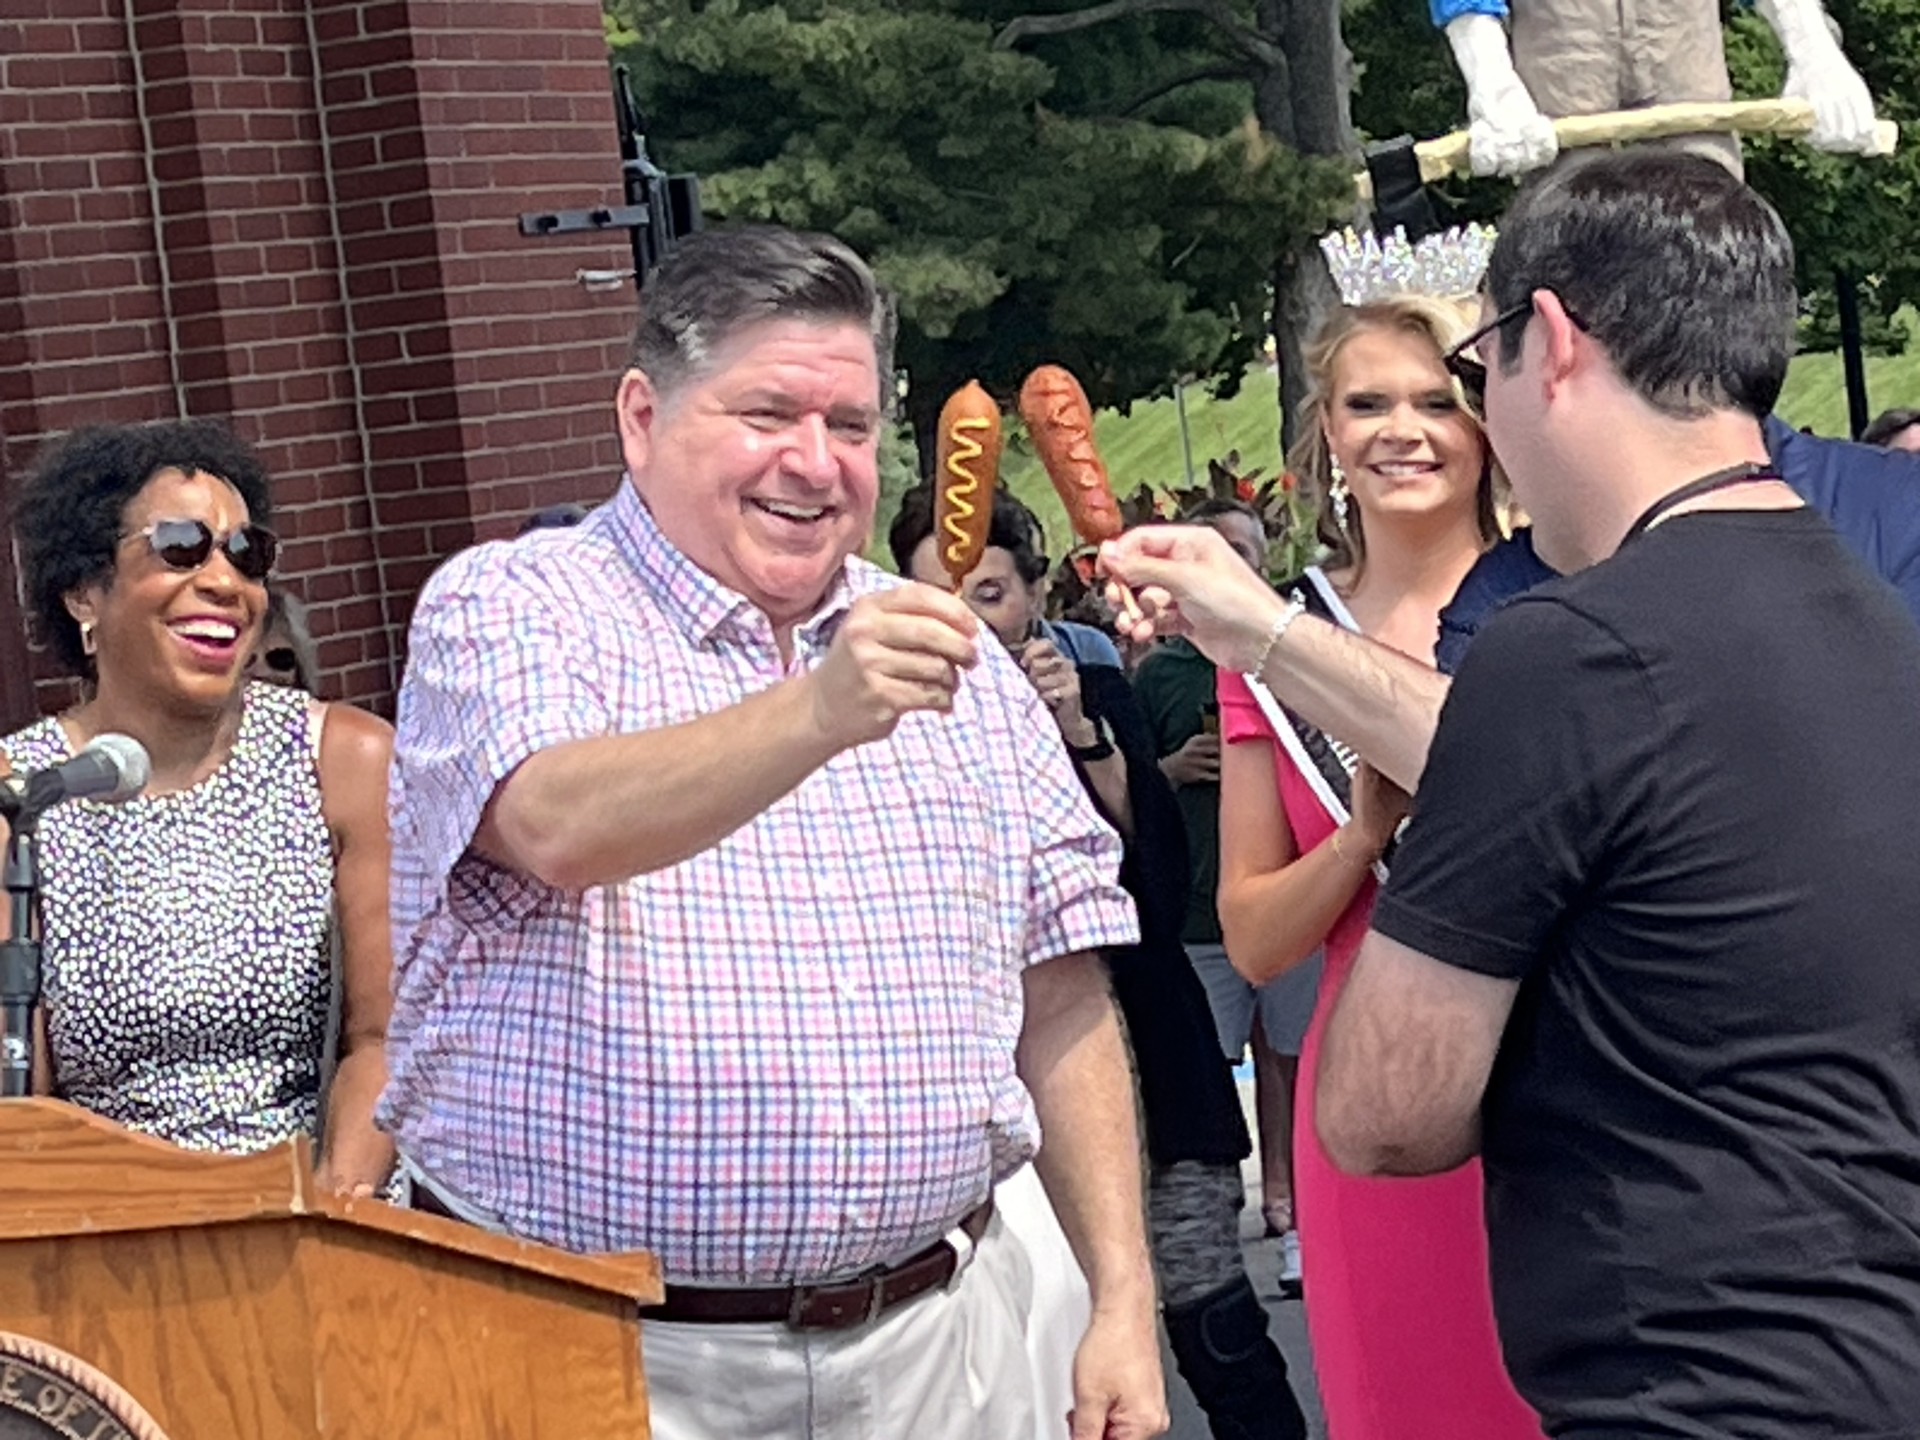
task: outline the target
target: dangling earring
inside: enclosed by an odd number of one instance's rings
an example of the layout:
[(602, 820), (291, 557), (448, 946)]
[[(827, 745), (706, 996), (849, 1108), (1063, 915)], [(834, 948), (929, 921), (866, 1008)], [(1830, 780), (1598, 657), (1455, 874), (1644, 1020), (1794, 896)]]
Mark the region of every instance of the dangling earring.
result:
[(95, 622), (89, 621), (80, 621), (79, 628), (80, 641), (83, 654), (91, 656), (97, 652), (97, 643), (94, 637)]
[(1350, 487), (1343, 469), (1338, 460), (1330, 455), (1331, 480), (1328, 491), (1328, 499), (1332, 508), (1337, 527), (1344, 535), (1348, 529)]

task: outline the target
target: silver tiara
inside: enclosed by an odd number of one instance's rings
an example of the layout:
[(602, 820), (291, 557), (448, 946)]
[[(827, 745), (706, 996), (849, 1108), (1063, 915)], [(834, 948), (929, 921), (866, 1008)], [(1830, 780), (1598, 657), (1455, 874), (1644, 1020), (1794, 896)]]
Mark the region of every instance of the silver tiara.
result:
[(1371, 232), (1362, 237), (1351, 227), (1322, 237), (1320, 244), (1344, 303), (1351, 306), (1369, 303), (1389, 296), (1409, 293), (1449, 299), (1469, 297), (1477, 291), (1498, 233), (1485, 225), (1472, 224), (1409, 243), (1403, 227), (1397, 227), (1384, 241)]

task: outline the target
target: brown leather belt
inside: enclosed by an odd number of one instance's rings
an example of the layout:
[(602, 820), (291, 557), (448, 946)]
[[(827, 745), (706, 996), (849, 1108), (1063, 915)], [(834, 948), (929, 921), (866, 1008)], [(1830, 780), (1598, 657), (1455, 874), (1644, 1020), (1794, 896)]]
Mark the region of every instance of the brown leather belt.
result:
[[(795, 1331), (827, 1331), (863, 1326), (905, 1302), (948, 1283), (956, 1271), (959, 1255), (944, 1238), (901, 1261), (843, 1281), (785, 1287), (738, 1288), (668, 1285), (663, 1303), (642, 1310), (642, 1318), (685, 1323), (718, 1324), (783, 1322)], [(961, 1220), (956, 1227), (977, 1243), (986, 1232), (994, 1210), (991, 1197)]]
[[(785, 1287), (733, 1288), (667, 1285), (663, 1303), (642, 1309), (642, 1318), (683, 1323), (724, 1324), (783, 1322), (795, 1331), (824, 1331), (849, 1329), (864, 1325), (911, 1299), (947, 1284), (957, 1270), (958, 1253), (944, 1238), (901, 1261), (843, 1281)], [(991, 1196), (955, 1226), (976, 1243), (985, 1235), (995, 1209)], [(438, 1195), (417, 1180), (413, 1188), (412, 1208), (449, 1218), (459, 1219)]]

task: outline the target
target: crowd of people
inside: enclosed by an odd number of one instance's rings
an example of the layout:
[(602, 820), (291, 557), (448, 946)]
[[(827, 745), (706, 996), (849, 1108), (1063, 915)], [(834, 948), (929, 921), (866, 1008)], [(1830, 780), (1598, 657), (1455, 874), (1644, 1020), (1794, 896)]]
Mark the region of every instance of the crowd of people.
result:
[[(39, 771), (118, 731), (152, 756), (144, 795), (54, 808), (40, 820), (45, 975), (35, 1087), (185, 1147), (244, 1153), (314, 1134), (324, 1183), (576, 1252), (653, 1251), (668, 1287), (642, 1328), (655, 1434), (667, 1439), (1146, 1437), (1167, 1427), (1161, 1334), (1219, 1440), (1299, 1440), (1308, 1427), (1243, 1260), (1241, 1163), (1253, 1152), (1232, 1067), (1254, 1046), (1266, 1228), (1298, 1271), (1330, 1440), (1893, 1439), (1920, 1408), (1920, 977), (1905, 948), (1919, 927), (1920, 459), (1896, 451), (1920, 426), (1894, 412), (1881, 450), (1803, 435), (1773, 416), (1795, 331), (1792, 247), (1774, 211), (1712, 160), (1659, 150), (1574, 159), (1520, 192), (1476, 296), (1351, 295), (1314, 344), (1292, 474), (1318, 501), (1320, 563), (1272, 578), (1259, 514), (1223, 500), (1103, 546), (1112, 633), (1047, 617), (1044, 530), (1018, 499), (996, 496), (983, 560), (956, 590), (938, 564), (931, 486), (879, 517), (878, 442), (893, 388), (891, 308), (864, 261), (838, 240), (771, 227), (717, 227), (689, 238), (652, 278), (614, 414), (626, 474), (603, 505), (557, 509), (446, 562), (416, 604), (395, 724), (311, 694), (318, 670), (300, 606), (272, 577), (271, 485), (253, 454), (216, 424), (160, 424), (79, 431), (41, 456), (14, 516), (26, 594), (45, 645), (82, 683), (78, 704), (0, 740), (0, 767)], [(881, 521), (897, 575), (858, 558)]]

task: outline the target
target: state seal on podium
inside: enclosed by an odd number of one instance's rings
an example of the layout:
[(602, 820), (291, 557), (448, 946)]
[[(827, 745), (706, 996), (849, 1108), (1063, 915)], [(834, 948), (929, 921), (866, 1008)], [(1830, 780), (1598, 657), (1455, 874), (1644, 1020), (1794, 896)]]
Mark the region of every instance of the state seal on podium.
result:
[(161, 1428), (122, 1387), (95, 1367), (45, 1342), (0, 1330), (0, 1440), (167, 1440)]

